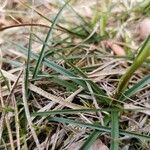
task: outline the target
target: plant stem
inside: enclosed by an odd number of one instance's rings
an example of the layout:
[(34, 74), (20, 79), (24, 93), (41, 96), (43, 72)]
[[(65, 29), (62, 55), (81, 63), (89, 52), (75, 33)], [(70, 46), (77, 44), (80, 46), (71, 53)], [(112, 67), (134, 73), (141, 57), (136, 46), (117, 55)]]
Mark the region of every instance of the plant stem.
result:
[[(122, 77), (119, 82), (117, 90), (114, 97), (115, 97), (115, 99), (119, 100), (122, 95), (122, 93), (126, 88), (130, 79), (136, 70), (143, 64), (147, 57), (148, 58), (150, 55), (150, 34), (149, 36), (145, 41), (143, 45), (140, 49), (139, 53), (136, 57), (133, 63), (129, 69), (127, 71)], [(112, 119), (112, 123), (111, 136), (112, 137), (111, 144), (111, 150), (117, 150), (119, 149), (119, 145), (118, 141), (115, 141), (119, 139), (119, 111), (112, 111), (111, 115)]]

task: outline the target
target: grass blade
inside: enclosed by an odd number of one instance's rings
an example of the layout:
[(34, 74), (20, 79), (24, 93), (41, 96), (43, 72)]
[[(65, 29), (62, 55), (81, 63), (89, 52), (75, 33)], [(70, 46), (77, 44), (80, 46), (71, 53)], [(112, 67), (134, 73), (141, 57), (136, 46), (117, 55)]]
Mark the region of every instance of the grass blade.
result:
[[(90, 80), (85, 81), (88, 82), (91, 86), (93, 90), (96, 94), (98, 94), (101, 99), (101, 103), (102, 101), (105, 102), (109, 103), (110, 102), (110, 98), (108, 97), (107, 96), (105, 92), (95, 83)], [(76, 72), (81, 76), (86, 79), (88, 78), (82, 71), (82, 70), (78, 68), (71, 64), (65, 59), (67, 62), (75, 71)]]
[[(70, 30), (60, 25), (56, 24), (57, 27), (61, 30), (65, 31), (70, 34), (78, 37), (83, 37), (81, 38), (85, 37), (84, 38), (88, 35), (80, 34), (78, 33), (73, 31), (72, 29)], [(35, 10), (33, 11), (35, 12), (41, 17), (48, 21), (48, 22), (53, 23), (53, 21), (48, 18), (43, 14), (34, 8), (20, 1), (20, 3), (21, 3), (28, 8)], [(69, 1), (68, 2), (69, 4)]]
[[(54, 20), (51, 26), (51, 27), (48, 32), (46, 38), (44, 42), (45, 43), (47, 43), (49, 39), (52, 34), (53, 29), (57, 22), (57, 21), (61, 14), (64, 9), (69, 2), (70, 1), (66, 2), (63, 6), (59, 11)], [(32, 79), (33, 78), (34, 79), (38, 73), (40, 67), (43, 59), (44, 57), (46, 45), (44, 43), (43, 46), (42, 48), (38, 59), (37, 62), (33, 75)]]
[(136, 57), (131, 66), (127, 71), (122, 77), (120, 80), (120, 82), (119, 82), (115, 97), (118, 98), (119, 98), (124, 91), (127, 86), (128, 83), (133, 74), (143, 63), (146, 59), (147, 58), (150, 56), (150, 34), (148, 37), (141, 48), (138, 55)]
[(118, 111), (112, 111), (111, 115), (112, 119), (112, 123), (111, 121), (112, 124), (111, 135), (112, 140), (111, 138), (111, 148), (109, 149), (114, 150), (118, 150), (119, 148), (119, 118)]
[[(136, 57), (131, 66), (127, 71), (122, 77), (119, 82), (117, 89), (117, 90), (114, 97), (116, 98), (114, 99), (121, 99), (119, 98), (123, 95), (122, 94), (125, 90), (127, 86), (129, 81), (133, 74), (143, 63), (146, 59), (147, 58), (150, 56), (150, 34), (147, 39), (145, 41), (139, 52), (139, 53)], [(119, 133), (118, 135), (119, 129), (119, 120), (118, 122), (119, 118), (119, 112), (113, 112), (111, 113), (112, 119), (112, 126), (111, 133), (112, 137), (110, 138), (112, 138), (111, 143), (111, 150), (117, 150), (119, 149), (119, 145), (118, 141), (115, 141), (115, 139), (119, 139)], [(114, 121), (115, 119), (116, 121), (116, 122)]]
[(94, 130), (92, 133), (87, 139), (81, 147), (80, 150), (89, 150), (92, 145), (96, 140), (99, 136), (101, 132), (97, 130)]
[[(105, 111), (109, 112), (114, 110), (112, 108), (108, 109), (110, 108), (106, 109), (92, 109), (88, 108), (90, 109), (70, 109), (56, 110), (52, 111), (40, 112), (35, 112), (31, 115), (34, 116), (43, 116), (41, 117), (46, 116), (60, 114), (73, 114), (82, 113), (97, 112), (101, 112)], [(124, 110), (118, 109), (118, 111), (122, 111)]]
[[(84, 123), (82, 122), (69, 119), (62, 118), (58, 117), (52, 117), (54, 118), (49, 118), (49, 121), (52, 122), (57, 122), (66, 124), (70, 124), (77, 125), (79, 126), (88, 128), (101, 131), (102, 132), (112, 133), (111, 132), (111, 128), (106, 127), (94, 124)], [(122, 130), (119, 130), (119, 134), (121, 135), (128, 136), (131, 138), (136, 138), (142, 140), (150, 140), (150, 136), (136, 133), (135, 132), (131, 132)]]
[[(86, 84), (80, 79), (81, 80), (77, 79), (76, 80), (76, 75), (72, 72), (66, 69), (52, 61), (47, 59), (48, 58), (44, 58), (43, 63), (44, 65), (51, 68), (57, 72), (67, 77), (68, 77), (73, 81), (85, 88), (86, 88)], [(17, 49), (16, 49), (17, 51), (23, 53), (21, 54), (27, 55), (28, 53), (28, 49), (24, 47), (19, 45), (19, 44), (12, 42), (12, 43), (16, 45)], [(39, 55), (32, 52), (31, 53), (31, 57), (36, 60), (38, 60), (39, 56)]]
[(124, 92), (122, 95), (123, 96), (119, 99), (122, 101), (126, 100), (127, 98), (133, 95), (142, 88), (146, 85), (150, 84), (150, 75), (149, 75), (145, 77), (140, 81), (134, 85), (132, 85), (134, 86)]
[[(84, 88), (88, 90), (87, 86), (85, 82), (85, 79), (87, 79), (86, 75), (79, 69), (71, 64), (63, 57), (62, 59), (65, 59), (67, 62), (75, 71), (77, 73), (80, 75), (80, 80), (76, 75), (76, 74), (71, 71), (68, 70), (59, 65), (52, 61), (47, 59), (48, 58), (44, 58), (43, 63), (46, 66), (51, 68), (57, 72), (65, 76), (70, 78), (71, 80), (80, 85)], [(102, 103), (103, 101), (108, 103), (110, 102), (110, 98), (108, 97), (107, 96), (100, 88), (97, 84), (91, 81), (88, 81), (90, 85), (91, 85), (93, 89), (96, 94), (97, 95), (98, 95), (101, 100)], [(12, 42), (12, 43), (16, 45), (17, 49), (15, 49), (25, 55), (27, 55), (27, 51), (29, 50), (24, 47), (19, 45), (19, 44)], [(32, 52), (30, 53), (32, 54), (30, 54), (33, 59), (38, 60), (39, 56), (39, 55)]]
[(25, 77), (25, 89), (27, 93), (28, 96), (29, 92), (28, 88), (29, 82), (29, 78), (30, 64), (31, 53), (32, 45), (32, 25), (31, 27), (29, 41), (29, 46), (28, 50), (27, 59), (25, 73), (26, 74)]

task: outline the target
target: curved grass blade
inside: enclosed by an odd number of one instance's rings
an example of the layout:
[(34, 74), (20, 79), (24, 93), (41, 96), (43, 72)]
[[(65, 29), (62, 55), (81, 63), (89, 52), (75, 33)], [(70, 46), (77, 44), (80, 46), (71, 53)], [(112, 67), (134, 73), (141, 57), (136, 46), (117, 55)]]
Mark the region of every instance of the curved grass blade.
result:
[[(46, 38), (44, 42), (45, 43), (47, 43), (49, 39), (52, 34), (53, 29), (57, 22), (57, 21), (61, 14), (64, 9), (70, 1), (71, 0), (67, 1), (59, 11), (54, 20), (51, 26), (51, 27), (48, 32)], [(37, 62), (33, 75), (32, 79), (33, 78), (34, 79), (38, 73), (40, 67), (44, 57), (46, 45), (44, 43), (43, 46), (38, 59)]]
[[(78, 84), (82, 86), (83, 88), (88, 89), (86, 84), (85, 81), (87, 78), (83, 72), (71, 64), (63, 57), (61, 58), (68, 62), (69, 64), (75, 71), (77, 73), (81, 76), (80, 78), (76, 76), (76, 74), (71, 71), (68, 70), (59, 65), (52, 61), (47, 59), (48, 58), (44, 58), (43, 60), (43, 64), (46, 66), (51, 68), (57, 72), (65, 76), (70, 78), (73, 81)], [(107, 96), (98, 85), (90, 80), (89, 79), (89, 83), (92, 87), (94, 91), (101, 101), (101, 102), (105, 101), (104, 102), (110, 103), (110, 98), (108, 97)], [(25, 55), (29, 54), (28, 53), (28, 49), (14, 42), (10, 42), (14, 44), (15, 44), (17, 48), (16, 50), (20, 52)], [(39, 56), (39, 55), (32, 52), (30, 54), (33, 59), (38, 60)], [(83, 78), (84, 77), (86, 78)]]
[(133, 63), (129, 69), (127, 71), (122, 77), (119, 82), (116, 93), (115, 98), (119, 98), (124, 91), (127, 86), (128, 83), (133, 74), (144, 62), (150, 55), (150, 34), (148, 37), (141, 48), (140, 49), (139, 54), (138, 54), (133, 62)]
[[(70, 78), (71, 80), (85, 88), (86, 88), (86, 85), (84, 81), (81, 80), (83, 79), (78, 79), (74, 73), (66, 69), (52, 61), (47, 59), (48, 58), (44, 58), (43, 63), (44, 65), (51, 68), (57, 72), (65, 76)], [(21, 46), (18, 44), (14, 42), (10, 42), (14, 44), (15, 44), (17, 48), (20, 48), (15, 50), (18, 50), (16, 51), (23, 53), (21, 54), (27, 55), (28, 53), (28, 49), (22, 46)], [(32, 54), (30, 54), (33, 59), (38, 60), (39, 56), (39, 55), (32, 52), (30, 53)]]
[[(88, 35), (86, 35), (80, 34), (76, 32), (75, 32), (72, 30), (70, 30), (60, 25), (56, 24), (57, 27), (64, 31), (65, 31), (70, 34), (73, 35), (84, 38)], [(20, 1), (20, 3), (21, 3), (28, 8), (35, 10), (33, 11), (35, 12), (40, 16), (46, 20), (51, 23), (53, 23), (53, 21), (49, 19), (45, 16), (43, 15), (45, 14), (43, 14), (34, 8)]]

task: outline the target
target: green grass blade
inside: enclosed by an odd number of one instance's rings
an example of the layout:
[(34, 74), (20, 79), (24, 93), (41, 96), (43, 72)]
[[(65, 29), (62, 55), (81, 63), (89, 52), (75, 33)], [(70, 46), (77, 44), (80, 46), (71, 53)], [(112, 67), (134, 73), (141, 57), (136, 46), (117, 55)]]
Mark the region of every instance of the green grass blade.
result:
[(128, 83), (133, 74), (143, 63), (150, 55), (150, 34), (148, 37), (141, 48), (138, 55), (136, 57), (131, 66), (127, 71), (122, 77), (120, 80), (120, 82), (119, 82), (115, 97), (118, 98), (119, 98), (124, 91), (127, 86)]
[[(44, 65), (51, 68), (57, 72), (65, 76), (70, 78), (71, 80), (85, 88), (86, 88), (86, 86), (85, 82), (80, 79), (76, 79), (76, 75), (72, 72), (66, 69), (52, 61), (45, 58), (44, 57), (43, 63)], [(21, 54), (27, 55), (28, 53), (28, 49), (27, 49), (24, 47), (19, 45), (19, 44), (12, 42), (12, 43), (16, 45), (17, 49), (16, 49), (17, 51), (23, 53)], [(39, 55), (32, 52), (31, 53), (31, 57), (36, 60), (38, 60), (39, 56)]]
[[(49, 118), (49, 121), (52, 122), (57, 122), (66, 124), (70, 124), (77, 125), (83, 127), (89, 128), (94, 130), (98, 130), (102, 132), (112, 133), (111, 132), (111, 128), (106, 127), (95, 124), (84, 123), (80, 121), (76, 121), (71, 119), (67, 119), (58, 117), (52, 117), (54, 118)], [(142, 140), (148, 140), (148, 141), (150, 140), (150, 136), (136, 133), (135, 132), (131, 132), (122, 130), (119, 130), (119, 134), (121, 135), (128, 136), (131, 138), (136, 138)]]
[(41, 117), (46, 116), (60, 114), (75, 114), (82, 113), (97, 112), (104, 112), (102, 111), (108, 112), (115, 111), (116, 110), (122, 112), (126, 110), (120, 109), (107, 108), (97, 109), (92, 109), (88, 108), (90, 109), (70, 109), (56, 110), (52, 111), (40, 112), (36, 112), (32, 113), (32, 116), (43, 116)]
[(27, 95), (29, 91), (28, 90), (29, 78), (30, 64), (31, 53), (32, 45), (32, 38), (33, 40), (32, 33), (32, 25), (31, 27), (29, 41), (29, 45), (27, 57), (26, 67), (25, 74), (26, 74), (25, 77), (25, 88)]
[[(107, 96), (105, 92), (95, 83), (90, 80), (86, 80), (86, 82), (88, 82), (91, 86), (93, 90), (96, 94), (102, 95), (101, 97), (100, 95), (101, 101), (107, 101), (109, 104), (110, 100), (109, 98), (106, 98)], [(76, 72), (81, 76), (86, 79), (87, 78), (88, 78), (83, 72), (82, 70), (76, 67), (70, 63), (65, 59), (67, 62), (75, 71)]]
[[(80, 85), (84, 88), (88, 90), (87, 86), (85, 82), (85, 79), (87, 79), (86, 75), (78, 68), (69, 63), (70, 62), (67, 62), (75, 71), (77, 73), (80, 75), (80, 79), (73, 72), (66, 69), (52, 61), (47, 59), (48, 58), (44, 58), (43, 63), (46, 66), (51, 68), (57, 72), (65, 76), (70, 78), (71, 80)], [(98, 95), (102, 103), (102, 101), (109, 103), (110, 102), (110, 98), (108, 97), (107, 96), (100, 88), (97, 84), (91, 81), (88, 81), (90, 85), (91, 85), (93, 89), (96, 94), (97, 95)], [(27, 49), (24, 47), (19, 45), (19, 44), (12, 42), (12, 43), (16, 45), (17, 49), (15, 49), (25, 55), (27, 55), (28, 49)], [(32, 54), (30, 54), (33, 59), (38, 60), (39, 56), (39, 55), (32, 52), (30, 53)], [(67, 61), (63, 56), (62, 59), (66, 60)], [(84, 77), (86, 78), (83, 78)]]
[[(48, 32), (46, 38), (44, 42), (45, 43), (47, 43), (49, 39), (52, 34), (53, 28), (54, 28), (56, 24), (58, 19), (60, 16), (62, 12), (69, 2), (70, 1), (66, 2), (63, 6), (59, 11), (54, 20), (51, 26), (51, 27)], [(40, 67), (43, 59), (44, 57), (46, 45), (44, 43), (43, 46), (42, 48), (38, 59), (37, 62), (33, 75), (33, 80), (35, 78), (38, 73)]]
[(111, 115), (112, 119), (112, 123), (111, 121), (112, 124), (111, 135), (112, 140), (111, 138), (111, 148), (109, 149), (114, 150), (118, 150), (119, 148), (119, 118), (118, 111), (112, 111)]
[(60, 79), (56, 77), (52, 78), (51, 81), (55, 82), (53, 83), (57, 83), (57, 84), (67, 88), (70, 92), (71, 89), (71, 91), (75, 91), (78, 87), (75, 83), (71, 83), (67, 81)]
[(92, 145), (96, 140), (99, 136), (101, 132), (97, 130), (94, 130), (92, 133), (87, 139), (81, 147), (80, 150), (90, 150), (90, 148)]
[(122, 95), (123, 96), (119, 99), (122, 101), (126, 100), (127, 98), (133, 95), (146, 85), (150, 84), (150, 75), (149, 75), (145, 77), (140, 81), (134, 85), (132, 85), (134, 86), (124, 92)]
[[(73, 31), (72, 29), (70, 30), (60, 25), (56, 24), (57, 27), (66, 32), (72, 35), (79, 37), (84, 37), (84, 38), (88, 35), (79, 34)], [(53, 21), (48, 18), (40, 12), (32, 7), (26, 4), (21, 2), (22, 4), (28, 8), (33, 9), (35, 13), (36, 13), (41, 17), (48, 21), (48, 22), (53, 23)]]
[(131, 109), (133, 108), (128, 109), (114, 108), (109, 108), (95, 109), (89, 108), (87, 109), (70, 109), (56, 110), (50, 111), (40, 112), (36, 112), (32, 113), (32, 116), (38, 116), (45, 117), (50, 115), (63, 114), (72, 114), (85, 113), (96, 112), (94, 113), (101, 112), (108, 112), (117, 111), (119, 112), (132, 111), (138, 112), (144, 110), (150, 110), (150, 109), (146, 108), (148, 109)]
[[(118, 85), (117, 90), (114, 97), (117, 99), (121, 99), (119, 98), (123, 95), (122, 94), (125, 90), (127, 86), (130, 79), (134, 73), (144, 62), (150, 55), (150, 34), (140, 49), (139, 53), (136, 57), (131, 66), (121, 78)], [(117, 123), (119, 124), (119, 120), (116, 124), (114, 121), (113, 119), (114, 117), (116, 121), (117, 121), (119, 116), (118, 116), (116, 111), (116, 115), (115, 117), (114, 112), (112, 112), (112, 126), (111, 133), (112, 137), (110, 138), (112, 138), (111, 143), (111, 150), (118, 150), (119, 148), (118, 141), (115, 142), (114, 139), (118, 139), (120, 137), (118, 136), (117, 138), (118, 133), (115, 134), (114, 131), (119, 132), (119, 125), (117, 125)], [(117, 113), (119, 114), (119, 112)], [(118, 130), (117, 128), (118, 126)]]
[(21, 67), (22, 65), (22, 63), (12, 60), (4, 58), (1, 58), (1, 61), (7, 63), (8, 63), (15, 67)]

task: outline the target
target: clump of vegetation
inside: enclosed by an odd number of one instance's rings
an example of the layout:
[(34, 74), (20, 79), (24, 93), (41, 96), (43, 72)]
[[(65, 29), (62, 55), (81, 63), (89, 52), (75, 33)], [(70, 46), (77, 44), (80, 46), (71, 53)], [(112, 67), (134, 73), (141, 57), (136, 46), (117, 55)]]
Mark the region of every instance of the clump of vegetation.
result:
[(135, 149), (149, 149), (149, 125), (150, 105), (149, 101), (150, 95), (149, 93), (150, 77), (149, 73), (150, 69), (149, 61), (150, 51), (150, 20), (149, 16), (150, 12), (150, 1), (146, 0), (141, 2), (133, 1), (113, 1), (109, 0), (105, 1), (96, 1), (88, 2), (83, 0), (73, 1), (63, 1), (65, 0), (51, 2), (45, 1), (21, 1), (11, 0), (3, 3), (1, 11), (0, 26), (1, 37), (0, 42), (1, 47), (0, 56), (0, 110), (1, 114), (0, 119), (0, 149), (22, 149), (55, 150), (59, 149), (64, 150), (85, 150), (89, 149), (96, 150), (100, 149), (104, 150)]

